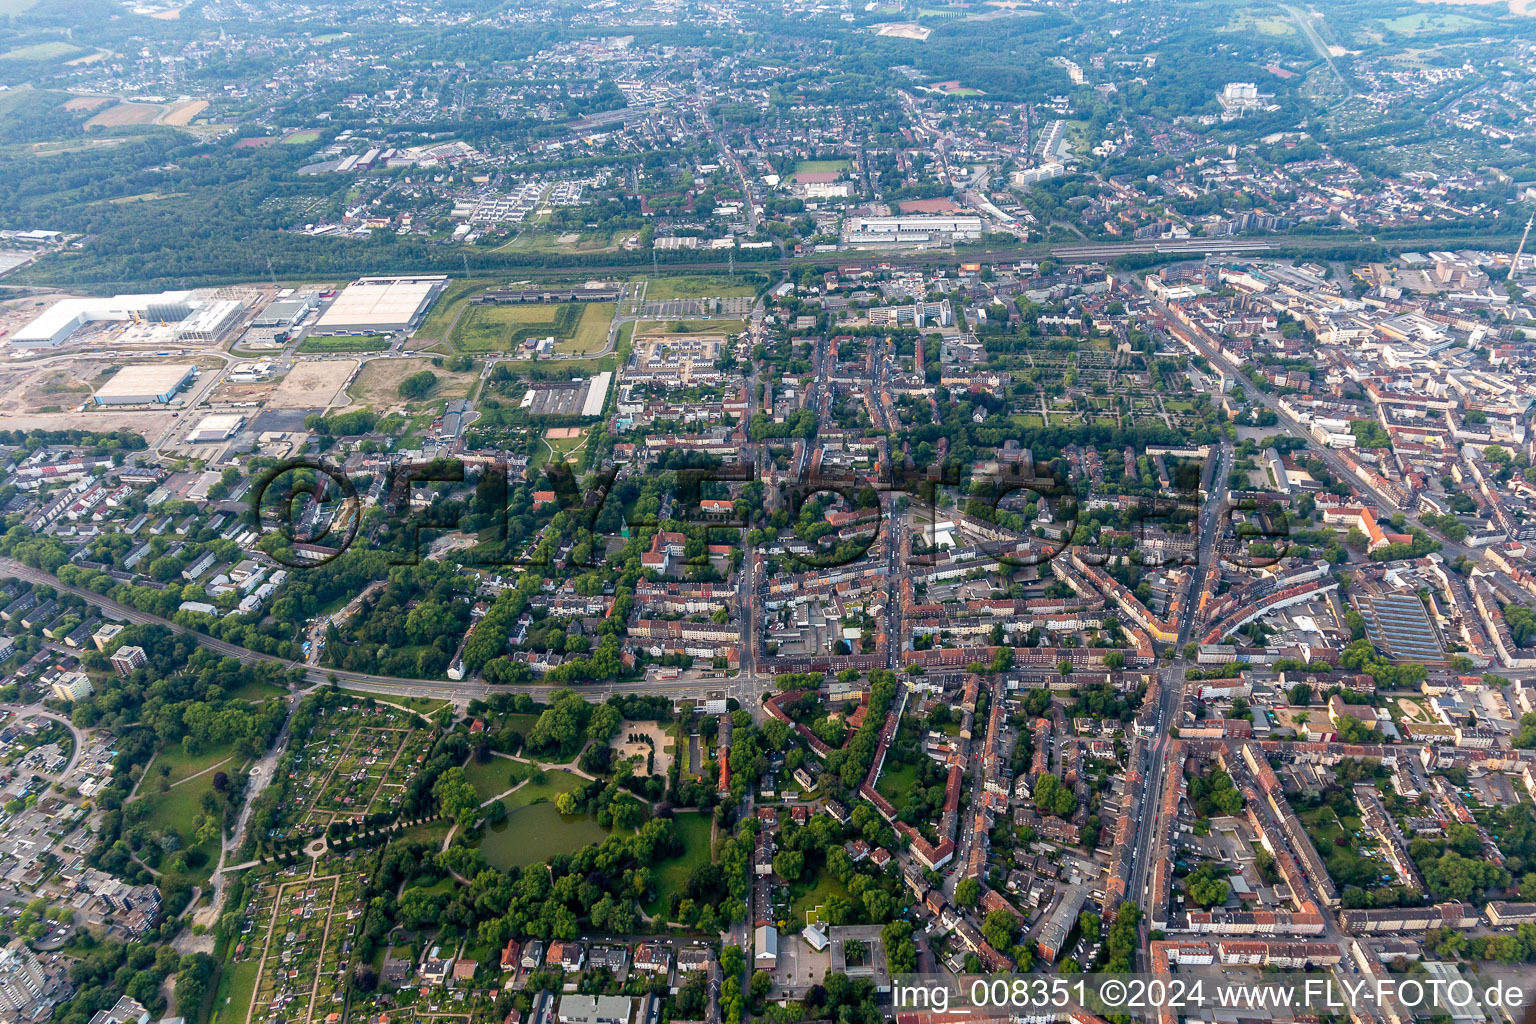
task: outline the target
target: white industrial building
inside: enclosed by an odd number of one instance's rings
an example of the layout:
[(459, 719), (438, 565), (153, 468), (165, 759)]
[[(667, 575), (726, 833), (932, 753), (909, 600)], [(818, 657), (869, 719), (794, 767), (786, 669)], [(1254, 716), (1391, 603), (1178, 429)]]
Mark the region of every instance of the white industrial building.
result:
[(933, 241), (977, 239), (983, 233), (983, 221), (979, 216), (953, 215), (923, 215), (894, 217), (850, 217), (845, 230), (846, 241), (853, 244), (884, 243), (920, 243)]
[(148, 363), (125, 366), (95, 392), (94, 403), (100, 405), (132, 405), (168, 403), (177, 392), (196, 376), (196, 367), (191, 364)]
[(248, 329), (251, 335), (274, 340), (279, 335), (287, 335), (310, 313), (318, 309), (319, 303), (318, 293), (311, 291), (296, 291), (285, 289), (278, 293), (277, 297), (252, 319)]
[(597, 374), (591, 379), (584, 400), (581, 415), (585, 417), (596, 417), (601, 416), (613, 375), (611, 371), (604, 371)]
[(226, 441), (233, 437), (243, 426), (246, 417), (240, 414), (211, 414), (203, 418), (187, 436), (187, 441), (193, 443), (205, 443)]
[(447, 283), (448, 277), (441, 275), (361, 278), (343, 290), (317, 320), (312, 333), (319, 336), (364, 335), (405, 330), (415, 325)]
[(244, 308), (242, 303), (236, 300), (217, 300), (202, 306), (175, 325), (175, 334), (178, 341), (211, 343), (219, 340), (239, 319)]
[(79, 328), (94, 322), (146, 322), (181, 323), (203, 304), (190, 290), (160, 293), (65, 299), (53, 305), (28, 324), (16, 331), (7, 341), (11, 348), (29, 350), (57, 347)]

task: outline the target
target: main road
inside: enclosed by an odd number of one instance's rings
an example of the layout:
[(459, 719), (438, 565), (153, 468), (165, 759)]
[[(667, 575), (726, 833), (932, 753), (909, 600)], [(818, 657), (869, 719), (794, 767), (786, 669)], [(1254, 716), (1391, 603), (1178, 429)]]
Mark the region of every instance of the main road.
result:
[(214, 653), (248, 662), (269, 662), (302, 672), (305, 681), (320, 686), (334, 681), (349, 688), (385, 696), (445, 699), (460, 702), (501, 694), (524, 693), (541, 701), (557, 690), (570, 689), (597, 703), (615, 694), (635, 694), (695, 698), (720, 691), (737, 698), (744, 707), (756, 710), (762, 690), (772, 682), (761, 677), (741, 675), (727, 679), (702, 679), (692, 678), (595, 683), (561, 687), (541, 685), (495, 687), (478, 680), (453, 681), (400, 678), (323, 667), (253, 651), (180, 625), (162, 617), (119, 603), (95, 592), (60, 581), (56, 575), (0, 557), (0, 578), (13, 578), (47, 586), (83, 598), (111, 616), (135, 624), (158, 625), (180, 635), (188, 636)]
[[(1160, 819), (1161, 795), (1167, 770), (1180, 771), (1181, 766), (1168, 767), (1169, 728), (1178, 724), (1176, 719), (1181, 709), (1187, 663), (1183, 653), (1196, 617), (1195, 604), (1205, 569), (1217, 555), (1216, 543), (1227, 492), (1226, 482), (1232, 456), (1228, 443), (1219, 444), (1214, 476), (1199, 516), (1196, 562), (1189, 586), (1190, 592), (1185, 602), (1187, 611), (1179, 625), (1173, 661), (1159, 670), (1158, 700), (1156, 706), (1144, 710), (1137, 724), (1151, 734), (1147, 741), (1147, 764), (1143, 773), (1145, 783), (1136, 818), (1132, 823), (1131, 862), (1126, 897), (1149, 911), (1152, 901), (1149, 891), (1159, 833), (1176, 827), (1176, 822)], [(1141, 950), (1145, 950), (1146, 921), (1143, 917)]]

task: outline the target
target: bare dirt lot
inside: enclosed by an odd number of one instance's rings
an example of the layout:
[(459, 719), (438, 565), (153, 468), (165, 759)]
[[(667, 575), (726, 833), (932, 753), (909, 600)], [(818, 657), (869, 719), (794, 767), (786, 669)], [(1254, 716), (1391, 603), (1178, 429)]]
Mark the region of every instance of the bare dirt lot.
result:
[(249, 384), (225, 382), (219, 384), (209, 396), (208, 401), (210, 405), (227, 404), (240, 404), (256, 402), (265, 403), (270, 397), (277, 385), (272, 382), (264, 382)]
[(268, 408), (283, 409), (314, 408), (319, 409), (328, 408), (339, 399), (341, 390), (358, 363), (354, 360), (318, 360), (298, 363), (277, 386), (268, 403)]
[(28, 413), (61, 412), (75, 407), (91, 395), (90, 382), (79, 367), (69, 365), (60, 367), (34, 368), (8, 368), (0, 373), (0, 413)]
[(52, 360), (43, 363), (0, 365), (0, 426), (11, 428), (11, 415), (71, 413), (83, 402), (89, 399), (95, 385), (101, 383), (103, 376), (114, 364), (109, 360), (88, 358)]
[(409, 412), (414, 403), (400, 397), (398, 389), (403, 379), (423, 370), (429, 370), (437, 376), (438, 383), (423, 401), (433, 402), (443, 399), (467, 398), (477, 377), (476, 373), (455, 373), (432, 365), (430, 359), (399, 359), (375, 358), (365, 363), (356, 380), (348, 389), (349, 408), (370, 407), (380, 415), (395, 411)]

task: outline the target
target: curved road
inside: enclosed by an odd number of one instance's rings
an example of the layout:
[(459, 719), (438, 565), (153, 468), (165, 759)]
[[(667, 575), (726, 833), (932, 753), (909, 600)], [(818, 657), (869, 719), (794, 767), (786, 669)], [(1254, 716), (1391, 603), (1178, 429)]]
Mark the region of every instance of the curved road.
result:
[(601, 702), (616, 694), (644, 694), (664, 696), (695, 697), (706, 691), (728, 691), (737, 697), (745, 707), (756, 708), (752, 697), (762, 684), (751, 679), (671, 680), (611, 682), (576, 686), (519, 685), (495, 687), (478, 680), (457, 681), (414, 679), (376, 675), (308, 665), (291, 659), (255, 652), (117, 602), (87, 589), (66, 584), (50, 573), (0, 557), (0, 576), (46, 585), (87, 600), (114, 617), (137, 624), (155, 624), (191, 638), (211, 651), (248, 662), (257, 661), (272, 662), (303, 671), (306, 681), (320, 686), (334, 680), (347, 687), (381, 695), (451, 700), (463, 702), (497, 693), (525, 693), (537, 700), (544, 700), (555, 690), (572, 689), (593, 702)]

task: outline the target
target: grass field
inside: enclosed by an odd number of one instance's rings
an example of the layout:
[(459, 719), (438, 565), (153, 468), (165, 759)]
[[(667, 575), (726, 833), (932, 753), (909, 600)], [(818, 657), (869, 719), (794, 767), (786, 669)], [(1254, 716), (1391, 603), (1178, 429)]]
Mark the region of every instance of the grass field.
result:
[(225, 694), (226, 698), (256, 702), (286, 695), (289, 691), (270, 684), (252, 681), (235, 690)]
[[(202, 812), (202, 796), (212, 791), (212, 776), (211, 772), (163, 792), (152, 791), (141, 795), (136, 801), (146, 804), (147, 812), (144, 822), (152, 832), (173, 832), (181, 839), (181, 849), (190, 853), (194, 850), (200, 851), (206, 859), (202, 865), (179, 873), (166, 869), (173, 857), (168, 855), (161, 863), (164, 881), (173, 885), (184, 881), (199, 884), (207, 880), (216, 864), (220, 845), (217, 837), (199, 845), (195, 843), (195, 822)], [(158, 781), (152, 779), (147, 785), (158, 788)]]
[(1427, 33), (1460, 31), (1477, 24), (1473, 19), (1457, 14), (1450, 14), (1425, 12), (1405, 15), (1383, 21), (1383, 25), (1392, 32), (1401, 35), (1415, 35)]
[(247, 960), (237, 963), (224, 965), (210, 1018), (210, 1024), (242, 1024), (247, 1020), (258, 977), (259, 960)]
[(652, 917), (666, 912), (670, 895), (680, 891), (695, 868), (711, 859), (712, 816), (706, 813), (677, 813), (672, 819), (672, 826), (685, 847), (685, 853), (680, 857), (651, 867), (657, 890), (657, 897), (642, 908)]
[(530, 458), (530, 468), (537, 468), (551, 462), (557, 463), (579, 461), (580, 455), (571, 455), (585, 444), (585, 431), (578, 437), (544, 437)]
[(749, 283), (734, 282), (726, 277), (699, 275), (654, 278), (649, 280), (645, 295), (648, 301), (660, 301), (672, 299), (750, 297), (756, 294), (757, 288)]
[(531, 765), (494, 756), (488, 762), (480, 763), (472, 758), (465, 768), (466, 776), (483, 802), (507, 790), (520, 781), (529, 777), (535, 769)]
[(81, 48), (62, 41), (50, 41), (31, 44), (14, 48), (0, 54), (0, 61), (40, 61), (55, 60), (81, 53)]
[(823, 870), (816, 873), (814, 878), (802, 877), (790, 885), (791, 901), (789, 927), (797, 928), (802, 927), (807, 923), (807, 913), (825, 904), (832, 895), (848, 896), (846, 888), (829, 872)]
[(234, 753), (232, 744), (211, 748), (196, 756), (186, 754), (178, 743), (156, 755), (154, 767), (146, 786), (158, 785), (161, 766), (169, 764), (172, 770), (166, 778), (173, 784), (197, 774), (231, 757)]
[(808, 160), (799, 162), (795, 165), (793, 173), (828, 173), (845, 171), (849, 166), (849, 160)]
[(890, 761), (878, 780), (876, 786), (877, 793), (894, 802), (917, 784), (919, 776), (919, 765)]
[(493, 283), (488, 279), (468, 279), (453, 282), (438, 298), (414, 337), (446, 340), (448, 332), (460, 310), (471, 296), (485, 289)]
[(482, 352), (510, 352), (519, 348), (525, 339), (554, 336), (557, 351), (577, 355), (596, 353), (604, 346), (615, 308), (613, 303), (571, 303), (567, 304), (538, 304), (510, 306), (474, 305), (466, 308), (451, 332), (450, 342), (458, 351), (471, 353)]
[(281, 143), (295, 145), (312, 143), (320, 140), (321, 136), (321, 132), (312, 130), (296, 132), (284, 138)]
[(451, 828), (451, 822), (444, 820), (438, 820), (422, 825), (413, 826), (403, 830), (398, 835), (398, 839), (403, 842), (424, 842), (435, 846), (440, 844), (447, 836)]
[(723, 319), (671, 321), (640, 321), (637, 333), (669, 333), (740, 334), (746, 330), (746, 322), (741, 319), (721, 318)]
[[(394, 359), (384, 358), (367, 361), (348, 390), (353, 406), (368, 406), (381, 413), (393, 410), (409, 413), (425, 409), (427, 405), (447, 399), (464, 398), (469, 395), (477, 379), (476, 372), (457, 373), (432, 365), (428, 359)], [(401, 398), (398, 387), (406, 378), (424, 370), (432, 372), (438, 381), (424, 399), (418, 401)]]
[(382, 351), (388, 348), (389, 342), (387, 337), (377, 335), (362, 336), (308, 337), (300, 344), (299, 351), (309, 353), (362, 352)]
[(581, 777), (560, 769), (545, 769), (542, 778), (531, 779), (528, 783), (501, 801), (509, 811), (543, 801), (552, 801), (561, 793), (575, 790), (586, 783)]

